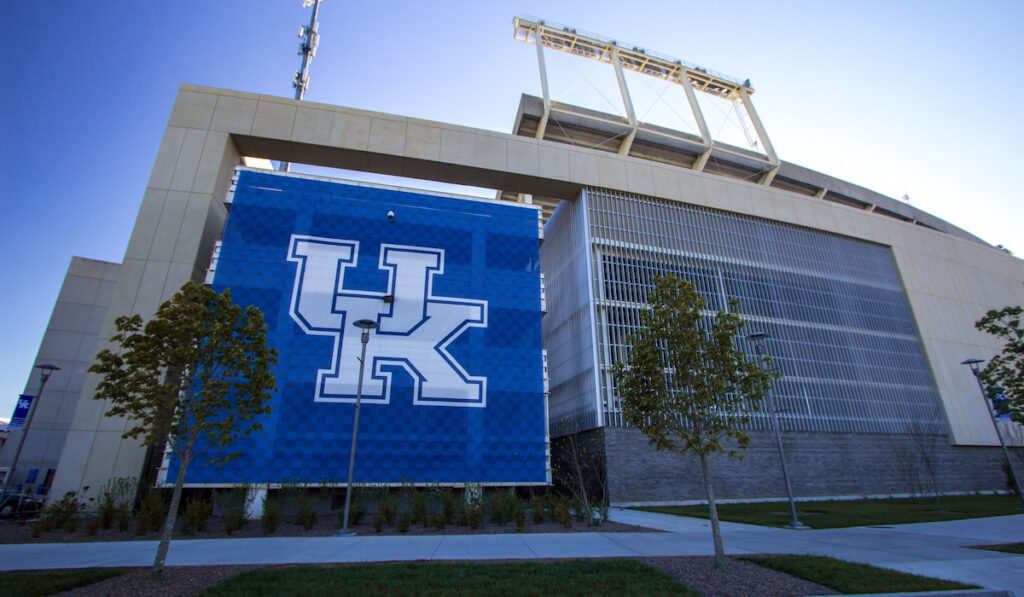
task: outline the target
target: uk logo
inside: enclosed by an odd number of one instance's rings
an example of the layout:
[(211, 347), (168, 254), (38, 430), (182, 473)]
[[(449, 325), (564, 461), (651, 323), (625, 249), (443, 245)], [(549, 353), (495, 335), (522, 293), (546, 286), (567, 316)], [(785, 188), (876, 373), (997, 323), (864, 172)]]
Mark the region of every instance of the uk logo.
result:
[(471, 375), (448, 351), (448, 346), (470, 328), (485, 328), (487, 324), (487, 301), (434, 295), (433, 279), (444, 274), (445, 254), (444, 249), (386, 244), (381, 245), (378, 268), (388, 274), (387, 290), (383, 292), (347, 289), (344, 282), (347, 270), (357, 267), (359, 256), (359, 241), (292, 235), (287, 260), (298, 264), (289, 314), (306, 334), (329, 336), (334, 338), (330, 367), (318, 370), (314, 400), (318, 402), (355, 402), (361, 345), (360, 331), (351, 324), (361, 318), (376, 321), (380, 327), (372, 331), (367, 348), (362, 400), (369, 403), (389, 404), (395, 371), (402, 368), (413, 380), (413, 404), (431, 406), (486, 407), (486, 377)]

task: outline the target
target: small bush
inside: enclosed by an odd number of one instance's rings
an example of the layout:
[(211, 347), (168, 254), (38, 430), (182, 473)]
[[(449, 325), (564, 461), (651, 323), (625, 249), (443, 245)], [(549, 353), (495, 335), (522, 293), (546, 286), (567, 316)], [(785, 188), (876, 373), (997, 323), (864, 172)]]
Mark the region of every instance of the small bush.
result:
[(382, 510), (379, 506), (374, 515), (373, 519), (373, 523), (375, 532), (380, 533), (385, 525), (386, 523), (386, 518)]
[(86, 525), (86, 531), (88, 536), (94, 536), (97, 532), (101, 525), (100, 517), (91, 517), (88, 521)]
[[(350, 526), (354, 526), (360, 524), (367, 511), (366, 507), (361, 500), (356, 500), (355, 497), (350, 505), (349, 519)], [(339, 509), (338, 514), (339, 524), (344, 525), (344, 509)]]
[(186, 501), (185, 508), (182, 517), (181, 530), (185, 535), (190, 535), (197, 531), (204, 531), (212, 510), (210, 502), (201, 498), (191, 498)]
[(466, 483), (464, 491), (462, 507), (462, 520), (465, 525), (472, 529), (477, 529), (481, 527), (485, 519), (485, 509), (484, 494), (482, 486), (478, 483)]
[(442, 518), (444, 524), (453, 524), (457, 519), (457, 502), (453, 492), (450, 488), (441, 488), (440, 493), (441, 506), (439, 514)]
[(439, 511), (432, 516), (430, 523), (436, 530), (441, 531), (445, 529), (447, 525), (444, 514)]
[(294, 513), (293, 523), (304, 528), (305, 530), (309, 530), (316, 526), (318, 519), (317, 503), (313, 493), (313, 490), (304, 483), (297, 482), (285, 483), (283, 487), (285, 498), (290, 504)]
[(39, 518), (40, 531), (49, 531), (55, 529), (63, 529), (69, 532), (74, 532), (77, 528), (81, 514), (86, 506), (78, 499), (77, 492), (69, 491), (60, 499), (47, 505), (43, 510)]
[(385, 526), (390, 526), (394, 524), (397, 516), (397, 508), (391, 496), (385, 497), (383, 501), (378, 503), (378, 511), (382, 515)]
[(264, 497), (263, 506), (263, 511), (261, 517), (261, 522), (264, 534), (269, 535), (274, 534), (281, 521), (281, 506), (279, 500), (268, 497)]
[(477, 529), (482, 527), (485, 519), (485, 509), (484, 505), (483, 492), (479, 485), (467, 484), (465, 492), (465, 501), (463, 505), (463, 516), (465, 525), (472, 529)]
[(127, 521), (121, 523), (123, 517), (130, 516), (131, 507), (137, 491), (137, 479), (130, 477), (115, 477), (108, 480), (101, 489), (97, 511), (98, 525), (104, 529), (110, 529), (116, 523), (121, 531), (127, 530)]
[(582, 499), (578, 496), (573, 496), (569, 503), (570, 510), (576, 517), (578, 519), (585, 522), (592, 518), (592, 513), (584, 505)]
[(514, 494), (505, 490), (500, 490), (493, 494), (490, 501), (490, 517), (493, 522), (499, 525), (504, 525), (508, 522), (513, 519), (514, 503), (518, 501)]
[(246, 512), (250, 494), (248, 485), (240, 485), (214, 495), (217, 502), (225, 532), (229, 535), (245, 526), (248, 522)]
[(411, 514), (407, 512), (403, 512), (399, 517), (397, 523), (397, 527), (398, 531), (404, 533), (408, 531), (411, 524), (412, 518)]
[(512, 519), (515, 523), (517, 532), (522, 532), (524, 529), (526, 518), (525, 506), (524, 506), (523, 501), (513, 496), (512, 513)]
[(115, 523), (119, 531), (123, 532), (128, 529), (131, 519), (131, 502), (120, 505), (115, 515)]
[(531, 516), (533, 524), (540, 524), (545, 520), (546, 500), (540, 495), (534, 495), (531, 499)]
[(421, 524), (426, 525), (428, 521), (427, 506), (427, 494), (423, 491), (415, 491), (412, 495), (410, 507), (411, 519), (413, 524)]
[(157, 531), (162, 527), (167, 514), (167, 505), (164, 499), (163, 492), (157, 489), (150, 489), (143, 500), (142, 504), (136, 517), (136, 534), (141, 536), (149, 533)]
[(556, 519), (558, 523), (563, 525), (564, 528), (572, 528), (572, 521), (571, 504), (570, 500), (567, 496), (563, 496), (558, 501), (555, 509), (556, 513)]

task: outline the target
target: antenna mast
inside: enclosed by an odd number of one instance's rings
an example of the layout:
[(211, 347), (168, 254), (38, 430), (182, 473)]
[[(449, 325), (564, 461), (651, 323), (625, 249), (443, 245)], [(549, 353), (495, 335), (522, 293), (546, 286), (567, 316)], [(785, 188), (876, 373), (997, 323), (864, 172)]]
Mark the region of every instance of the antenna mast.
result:
[[(309, 71), (312, 60), (315, 55), (319, 40), (318, 29), (318, 13), (320, 0), (303, 0), (303, 6), (308, 8), (311, 4), (313, 8), (309, 24), (300, 28), (299, 36), (301, 40), (298, 53), (302, 57), (299, 70), (294, 74), (293, 85), (295, 92), (294, 100), (302, 100), (309, 83)], [(290, 162), (281, 162), (280, 170), (288, 172), (290, 168)]]

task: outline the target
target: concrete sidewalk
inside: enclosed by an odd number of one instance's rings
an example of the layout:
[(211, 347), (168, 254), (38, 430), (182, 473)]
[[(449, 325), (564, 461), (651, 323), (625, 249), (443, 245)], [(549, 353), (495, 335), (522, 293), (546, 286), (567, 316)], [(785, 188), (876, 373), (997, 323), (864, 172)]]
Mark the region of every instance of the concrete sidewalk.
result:
[[(611, 520), (667, 531), (660, 533), (578, 533), (412, 536), (381, 536), (300, 538), (289, 537), (172, 541), (166, 565), (331, 563), (414, 560), (458, 560), (706, 555), (713, 553), (709, 523), (704, 520), (618, 509), (611, 511)], [(826, 555), (929, 576), (961, 581), (992, 589), (1011, 590), (1024, 597), (1024, 556), (969, 549), (964, 546), (1024, 541), (1024, 515), (948, 522), (825, 530), (796, 531), (722, 522), (724, 544), (728, 554), (779, 553)], [(156, 541), (0, 545), (0, 570), (151, 565), (156, 549)]]

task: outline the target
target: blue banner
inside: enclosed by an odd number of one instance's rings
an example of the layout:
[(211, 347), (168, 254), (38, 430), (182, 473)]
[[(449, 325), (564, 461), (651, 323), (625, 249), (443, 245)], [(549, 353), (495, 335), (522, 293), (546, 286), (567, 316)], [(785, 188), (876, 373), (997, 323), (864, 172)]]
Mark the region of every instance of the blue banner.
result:
[[(224, 451), (240, 451), (242, 456), (221, 466), (193, 463), (187, 473), (188, 484), (215, 483), (342, 482), (346, 479), (360, 366), (361, 332), (352, 323), (367, 319), (377, 326), (368, 333), (354, 481), (365, 483), (546, 483), (546, 416), (541, 330), (538, 209), (510, 203), (459, 198), (242, 170), (233, 198), (212, 285), (217, 292), (229, 287), (235, 303), (260, 307), (267, 319), (270, 345), (279, 352), (271, 414), (260, 419), (264, 431), (240, 439)], [(172, 461), (166, 478), (174, 479), (178, 464)]]
[(19, 396), (13, 415), (8, 426), (8, 430), (19, 430), (23, 428), (29, 413), (34, 396), (24, 394)]

